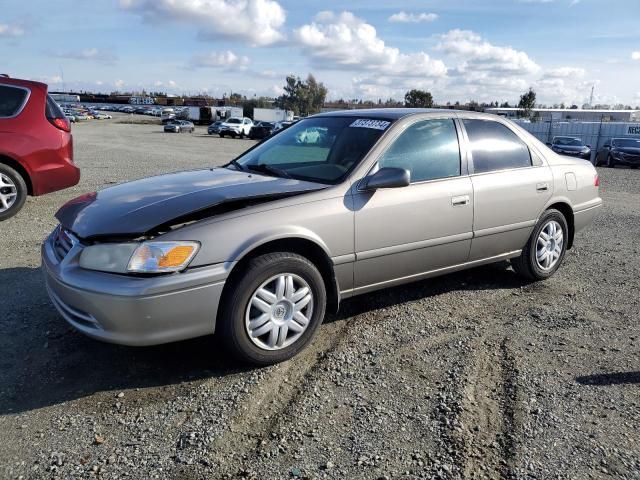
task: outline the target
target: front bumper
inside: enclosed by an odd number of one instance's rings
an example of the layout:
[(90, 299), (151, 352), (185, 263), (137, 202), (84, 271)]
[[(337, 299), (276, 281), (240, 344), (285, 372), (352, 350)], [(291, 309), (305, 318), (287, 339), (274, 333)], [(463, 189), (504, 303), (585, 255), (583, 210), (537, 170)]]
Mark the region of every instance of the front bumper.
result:
[(42, 246), (42, 268), (48, 292), (52, 302), (60, 314), (70, 325), (90, 337), (112, 343), (137, 346), (161, 344), (214, 333), (217, 312), (224, 285), (232, 264), (222, 264), (189, 270), (177, 274), (147, 277), (112, 274), (86, 270), (79, 267), (78, 262), (82, 246), (75, 244), (62, 260), (54, 249), (54, 233), (47, 238)]
[(625, 154), (627, 155), (618, 154), (613, 157), (616, 164), (631, 166), (640, 166), (640, 155), (633, 155)]

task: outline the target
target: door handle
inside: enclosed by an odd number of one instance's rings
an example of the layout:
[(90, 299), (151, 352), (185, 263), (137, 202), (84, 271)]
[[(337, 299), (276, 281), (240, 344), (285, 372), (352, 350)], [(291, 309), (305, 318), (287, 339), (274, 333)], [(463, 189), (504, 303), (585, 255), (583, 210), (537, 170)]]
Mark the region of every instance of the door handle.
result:
[(468, 205), (470, 202), (470, 196), (468, 195), (461, 195), (463, 196), (458, 196), (452, 197), (451, 202), (453, 206), (459, 206)]
[(539, 191), (546, 191), (550, 188), (549, 187), (547, 183), (538, 183), (536, 186), (536, 190)]

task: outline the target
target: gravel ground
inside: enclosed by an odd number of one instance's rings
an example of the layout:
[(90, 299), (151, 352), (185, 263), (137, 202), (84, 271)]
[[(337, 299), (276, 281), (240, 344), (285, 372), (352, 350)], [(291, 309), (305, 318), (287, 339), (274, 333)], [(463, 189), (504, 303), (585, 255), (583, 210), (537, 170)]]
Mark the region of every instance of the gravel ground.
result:
[(48, 302), (39, 271), (39, 243), (55, 224), (53, 214), (59, 205), (74, 196), (113, 183), (157, 173), (223, 163), (251, 145), (250, 141), (208, 137), (200, 126), (194, 135), (162, 134), (159, 125), (123, 125), (114, 120), (74, 125), (76, 159), (84, 174), (78, 187), (28, 201), (22, 214), (0, 225), (0, 282), (4, 292), (0, 306), (0, 478), (79, 478), (278, 479), (555, 478), (568, 479), (607, 478), (640, 479), (640, 258), (640, 171), (600, 169), (605, 209), (590, 229), (579, 234), (560, 271), (547, 282), (524, 284), (506, 264), (484, 267), (344, 301), (340, 314), (328, 318), (312, 345), (299, 356), (278, 366), (252, 370), (238, 367), (225, 357), (215, 339), (206, 338), (150, 348), (129, 348), (103, 344), (84, 337), (67, 326)]

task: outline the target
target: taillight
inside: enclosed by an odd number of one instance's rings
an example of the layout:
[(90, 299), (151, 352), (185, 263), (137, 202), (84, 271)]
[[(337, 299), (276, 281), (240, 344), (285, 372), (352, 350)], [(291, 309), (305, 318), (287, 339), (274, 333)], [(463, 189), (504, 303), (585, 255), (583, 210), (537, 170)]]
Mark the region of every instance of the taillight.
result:
[(599, 187), (600, 185), (599, 175), (597, 174), (596, 173), (594, 181), (594, 185), (595, 187)]
[(66, 132), (70, 132), (71, 128), (69, 120), (66, 118), (52, 118), (48, 120), (50, 121), (50, 123), (57, 128)]

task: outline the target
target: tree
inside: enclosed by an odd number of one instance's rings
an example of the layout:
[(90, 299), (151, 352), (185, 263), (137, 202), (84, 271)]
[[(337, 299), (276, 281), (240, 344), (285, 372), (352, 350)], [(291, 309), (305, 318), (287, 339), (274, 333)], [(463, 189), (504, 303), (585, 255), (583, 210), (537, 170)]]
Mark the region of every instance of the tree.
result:
[(433, 107), (433, 98), (431, 93), (427, 91), (415, 89), (412, 89), (405, 94), (404, 101), (406, 107), (417, 108), (429, 108)]
[(524, 94), (520, 96), (520, 100), (517, 108), (523, 109), (525, 117), (529, 117), (534, 107), (535, 107), (536, 95), (535, 91), (530, 87), (528, 91)]
[(305, 82), (292, 75), (287, 76), (284, 88), (284, 93), (276, 99), (276, 105), (280, 108), (293, 111), (296, 115), (307, 115), (319, 112), (324, 104), (328, 91), (322, 83), (317, 81), (313, 75), (309, 74)]

